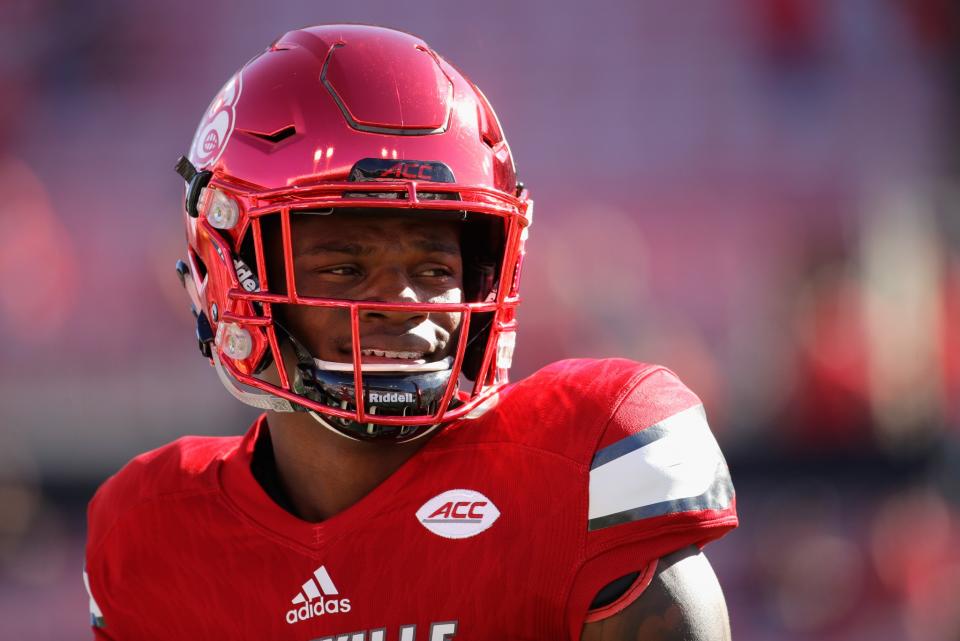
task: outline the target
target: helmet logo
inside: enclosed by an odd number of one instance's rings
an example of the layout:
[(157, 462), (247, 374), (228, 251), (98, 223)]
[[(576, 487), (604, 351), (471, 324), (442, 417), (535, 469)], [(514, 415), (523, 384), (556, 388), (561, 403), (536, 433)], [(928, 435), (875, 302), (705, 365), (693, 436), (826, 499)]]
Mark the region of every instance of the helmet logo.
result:
[(432, 167), (429, 163), (409, 162), (398, 162), (392, 167), (382, 172), (381, 178), (392, 178), (416, 180), (432, 180)]
[(209, 154), (215, 152), (219, 146), (219, 136), (217, 131), (214, 129), (208, 132), (203, 142), (203, 152)]
[(196, 132), (190, 154), (190, 161), (199, 168), (216, 164), (225, 149), (234, 128), (236, 117), (236, 105), (240, 97), (242, 86), (242, 72), (239, 72), (227, 82), (214, 99), (204, 116)]
[(455, 179), (453, 173), (448, 166), (443, 163), (434, 161), (406, 160), (398, 160), (375, 158), (363, 158), (354, 165), (349, 175), (348, 181), (361, 182), (379, 180), (412, 180), (449, 183), (454, 183)]

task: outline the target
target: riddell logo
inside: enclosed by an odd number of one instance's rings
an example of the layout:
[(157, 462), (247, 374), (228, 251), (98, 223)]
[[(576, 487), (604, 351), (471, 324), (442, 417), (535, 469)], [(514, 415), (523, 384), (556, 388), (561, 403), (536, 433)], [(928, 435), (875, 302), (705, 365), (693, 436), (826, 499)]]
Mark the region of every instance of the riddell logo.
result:
[(455, 489), (443, 493), (427, 501), (416, 513), (418, 520), (426, 529), (444, 538), (457, 539), (472, 537), (488, 529), (500, 517), (500, 512), (490, 499), (477, 491), (465, 489)]
[(301, 606), (287, 611), (286, 618), (287, 623), (292, 624), (326, 614), (345, 613), (350, 611), (352, 605), (349, 598), (329, 598), (340, 596), (325, 567), (321, 566), (313, 572), (313, 577), (302, 585), (302, 591), (292, 599), (290, 603)]
[(260, 289), (259, 284), (253, 272), (241, 258), (234, 257), (234, 267), (242, 287), (248, 292), (254, 292)]
[(409, 392), (379, 392), (371, 390), (368, 395), (370, 403), (414, 403), (415, 399), (413, 394)]

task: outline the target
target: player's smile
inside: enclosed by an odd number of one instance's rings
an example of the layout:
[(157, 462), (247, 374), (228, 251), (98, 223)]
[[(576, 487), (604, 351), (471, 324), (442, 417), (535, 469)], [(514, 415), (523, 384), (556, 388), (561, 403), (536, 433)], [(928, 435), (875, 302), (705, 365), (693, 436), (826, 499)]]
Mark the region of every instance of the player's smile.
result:
[[(394, 337), (380, 335), (366, 336), (362, 332), (361, 355), (362, 363), (423, 363), (438, 360), (438, 352), (447, 347), (449, 340), (432, 342), (410, 334)], [(350, 340), (348, 337), (340, 349), (341, 358), (336, 360), (350, 361), (352, 357)], [(433, 330), (440, 329), (427, 325), (428, 329)]]
[[(304, 296), (375, 302), (419, 303), (458, 303), (463, 301), (463, 274), (458, 223), (428, 217), (368, 213), (348, 215), (334, 213), (329, 215), (296, 214), (291, 222), (295, 277), (298, 292)], [(460, 322), (459, 313), (425, 313), (421, 310), (389, 311), (360, 310), (361, 362), (410, 364), (438, 361), (451, 354)], [(352, 359), (351, 319), (346, 311), (291, 304), (283, 310), (284, 324), (318, 359), (349, 363)], [(273, 237), (270, 273), (282, 273), (279, 233)]]

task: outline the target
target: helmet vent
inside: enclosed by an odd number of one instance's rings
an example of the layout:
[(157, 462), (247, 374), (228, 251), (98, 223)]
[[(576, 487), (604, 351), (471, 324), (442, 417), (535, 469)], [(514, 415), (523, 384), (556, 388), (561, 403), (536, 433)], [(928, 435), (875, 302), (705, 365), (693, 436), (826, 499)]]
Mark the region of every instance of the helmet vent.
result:
[(432, 52), (414, 38), (408, 37), (369, 39), (352, 37), (332, 45), (324, 61), (319, 79), (338, 107), (349, 126), (360, 131), (382, 134), (412, 136), (440, 134), (448, 130), (451, 118), (454, 94), (452, 82)]
[(503, 140), (503, 135), (492, 109), (483, 94), (477, 88), (477, 93), (480, 100), (477, 106), (478, 125), (481, 141), (490, 148), (494, 148), (499, 142)]
[(247, 130), (242, 130), (243, 133), (267, 142), (272, 144), (276, 144), (296, 134), (296, 129), (294, 125), (290, 125), (271, 133), (266, 133)]

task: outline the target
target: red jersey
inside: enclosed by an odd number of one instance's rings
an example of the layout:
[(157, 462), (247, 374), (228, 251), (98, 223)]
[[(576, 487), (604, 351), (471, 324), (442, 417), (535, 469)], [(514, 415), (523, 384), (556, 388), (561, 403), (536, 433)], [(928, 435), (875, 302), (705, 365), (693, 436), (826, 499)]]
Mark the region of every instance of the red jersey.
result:
[(389, 478), (350, 508), (318, 524), (302, 521), (273, 502), (251, 473), (251, 461), (258, 439), (269, 437), (264, 417), (242, 438), (187, 437), (135, 459), (101, 487), (90, 504), (86, 566), (96, 638), (118, 641), (229, 639), (312, 641), (482, 641), (578, 639), (594, 595), (609, 582), (638, 570), (649, 576), (656, 559), (690, 545), (703, 546), (737, 525), (733, 490), (725, 462), (706, 423), (700, 400), (667, 369), (620, 360), (558, 362), (501, 392), (497, 404), (478, 417), (448, 425)]

